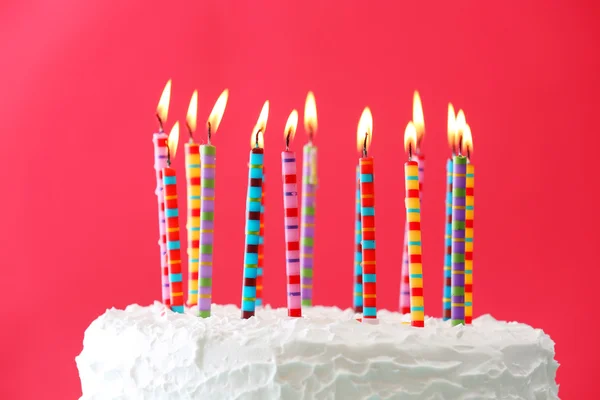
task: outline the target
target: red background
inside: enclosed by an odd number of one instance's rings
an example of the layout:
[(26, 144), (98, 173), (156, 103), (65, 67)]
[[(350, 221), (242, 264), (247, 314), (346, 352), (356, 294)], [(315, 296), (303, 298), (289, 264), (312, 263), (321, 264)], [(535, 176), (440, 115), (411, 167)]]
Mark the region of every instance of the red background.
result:
[[(427, 157), (423, 214), (426, 312), (441, 315), (446, 143), (446, 109), (448, 101), (465, 110), (474, 135), (476, 168), (475, 311), (544, 328), (556, 342), (561, 399), (591, 399), (599, 354), (596, 327), (598, 267), (596, 228), (599, 222), (595, 192), (597, 168), (600, 58), (598, 52), (600, 6), (594, 1), (412, 2), (303, 1), (303, 7), (286, 2), (239, 1), (111, 2), (8, 0), (0, 5), (1, 51), (2, 196), (0, 202), (5, 214), (0, 232), (3, 284), (1, 398), (74, 398), (81, 393), (74, 357), (81, 351), (84, 329), (108, 307), (150, 303), (160, 297), (156, 213), (151, 135), (156, 129), (154, 110), (166, 79), (174, 78), (168, 130), (176, 119), (183, 120), (193, 88), (199, 90), (199, 116), (203, 122), (223, 88), (230, 88), (229, 104), (214, 143), (218, 146), (216, 237), (214, 302), (240, 302), (244, 216), (249, 137), (265, 98), (272, 102), (266, 137), (267, 192), (265, 294), (268, 303), (284, 306), (284, 254), (280, 165), (284, 125), (291, 108), (302, 109), (307, 90), (315, 91), (319, 116), (317, 143), (320, 150), (315, 303), (350, 307), (352, 290), (355, 142), (356, 123), (365, 104), (374, 114), (374, 139), (371, 153), (376, 157), (379, 308), (397, 308), (403, 225), (402, 132), (411, 115), (412, 90), (418, 89), (422, 95), (427, 131), (424, 148)], [(299, 156), (306, 136), (301, 128), (293, 146)], [(184, 178), (182, 151), (176, 163), (181, 183)]]

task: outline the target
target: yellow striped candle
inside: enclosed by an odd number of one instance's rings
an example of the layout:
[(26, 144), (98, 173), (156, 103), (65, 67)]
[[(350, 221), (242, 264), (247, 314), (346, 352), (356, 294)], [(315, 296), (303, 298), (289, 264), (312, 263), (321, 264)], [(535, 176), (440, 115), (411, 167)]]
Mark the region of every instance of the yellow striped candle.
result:
[(468, 162), (466, 172), (466, 186), (465, 231), (465, 324), (471, 324), (473, 316), (473, 243), (474, 233), (473, 229), (474, 221), (474, 180), (475, 170), (474, 166), (471, 162), (471, 157), (473, 146), (471, 131), (469, 125), (465, 125), (463, 136), (463, 151), (467, 156)]

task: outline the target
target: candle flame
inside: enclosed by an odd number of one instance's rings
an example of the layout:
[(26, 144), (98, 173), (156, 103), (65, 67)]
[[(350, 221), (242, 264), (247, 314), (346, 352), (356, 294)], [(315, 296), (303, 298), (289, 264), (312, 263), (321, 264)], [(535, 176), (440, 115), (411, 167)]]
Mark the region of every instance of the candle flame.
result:
[(462, 149), (462, 153), (465, 154), (470, 157), (472, 155), (473, 151), (473, 140), (471, 130), (469, 125), (467, 124), (466, 123), (463, 129)]
[(215, 104), (209, 117), (207, 121), (207, 129), (209, 129), (212, 134), (216, 133), (222, 119), (227, 104), (228, 96), (228, 89), (225, 89), (221, 94)]
[(420, 96), (418, 91), (415, 90), (413, 100), (413, 114), (412, 121), (416, 130), (417, 134), (417, 144), (419, 147), (421, 142), (425, 134), (424, 118), (422, 104)]
[(165, 86), (161, 96), (156, 110), (156, 114), (161, 124), (167, 121), (169, 104), (171, 91), (171, 79), (169, 79)]
[(251, 141), (251, 148), (257, 147), (264, 148), (264, 134), (266, 129), (269, 111), (269, 101), (267, 100), (264, 104), (256, 124), (253, 130)]
[(416, 148), (418, 137), (417, 131), (416, 127), (412, 121), (407, 124), (405, 129), (404, 136), (404, 147), (405, 151), (409, 154), (409, 159), (414, 152)]
[(365, 107), (361, 115), (358, 126), (357, 131), (357, 148), (361, 153), (365, 146), (365, 137), (366, 139), (366, 151), (370, 147), (372, 140), (373, 132), (372, 134), (373, 125), (373, 121), (372, 114), (369, 107)]
[(294, 138), (296, 132), (298, 121), (298, 112), (294, 109), (290, 114), (287, 121), (284, 132), (284, 138), (286, 142), (286, 147), (288, 147), (291, 142)]
[(318, 125), (317, 118), (317, 114), (316, 103), (314, 95), (312, 91), (309, 91), (306, 98), (304, 113), (304, 123), (305, 129), (309, 136), (311, 141), (316, 133)]
[(466, 119), (464, 111), (461, 108), (456, 115), (456, 128), (454, 142), (454, 147), (459, 154), (462, 150), (462, 146), (461, 144), (463, 139), (464, 129), (466, 125)]
[(186, 117), (186, 122), (188, 129), (191, 135), (196, 129), (197, 125), (197, 119), (198, 97), (198, 92), (199, 91), (195, 90), (192, 95), (189, 105)]
[(448, 142), (450, 147), (454, 152), (454, 145), (456, 134), (456, 120), (455, 111), (453, 106), (451, 102), (448, 105), (448, 115), (447, 128)]
[(179, 121), (176, 121), (170, 132), (168, 137), (167, 144), (169, 151), (169, 156), (172, 161), (175, 157), (179, 140)]

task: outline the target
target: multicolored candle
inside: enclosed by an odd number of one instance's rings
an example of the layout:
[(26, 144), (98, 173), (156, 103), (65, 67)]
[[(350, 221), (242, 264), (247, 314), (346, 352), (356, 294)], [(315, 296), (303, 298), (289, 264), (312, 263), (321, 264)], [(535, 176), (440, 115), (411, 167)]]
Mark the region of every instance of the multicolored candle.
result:
[(471, 157), (473, 148), (473, 142), (470, 128), (467, 123), (464, 128), (463, 138), (462, 142), (463, 148), (462, 152), (467, 155), (466, 180), (466, 194), (465, 227), (465, 324), (471, 324), (473, 316), (473, 247), (474, 203), (474, 180), (475, 168), (471, 161)]
[[(418, 173), (419, 195), (422, 195), (424, 179), (424, 173), (425, 157), (422, 148), (422, 143), (425, 133), (424, 118), (422, 104), (418, 91), (415, 91), (413, 98), (413, 113), (412, 122), (416, 130), (417, 134), (415, 153), (418, 165)], [(401, 276), (400, 299), (400, 312), (403, 314), (410, 313), (410, 285), (409, 281), (408, 240), (409, 230), (408, 221), (405, 222), (405, 228), (403, 258)]]
[(424, 327), (424, 310), (423, 277), (421, 244), (420, 211), (420, 196), (418, 170), (418, 163), (412, 160), (413, 156), (413, 151), (416, 147), (417, 141), (417, 132), (415, 127), (411, 121), (406, 128), (404, 136), (404, 141), (405, 149), (408, 153), (410, 159), (405, 164), (405, 183), (406, 197), (405, 201), (407, 220), (409, 232), (408, 237), (409, 272), (410, 294), (410, 303), (411, 325), (417, 327)]
[(453, 163), (452, 158), (454, 155), (454, 142), (456, 134), (456, 118), (453, 106), (450, 102), (448, 108), (448, 113), (447, 132), (449, 145), (452, 151), (452, 156), (447, 160), (446, 167), (447, 182), (446, 189), (446, 208), (445, 231), (445, 245), (444, 268), (443, 303), (443, 320), (450, 320), (451, 316), (451, 286), (452, 274), (451, 275), (452, 264), (452, 185)]
[(186, 224), (188, 244), (187, 246), (188, 264), (188, 291), (187, 306), (191, 308), (196, 307), (198, 300), (198, 270), (199, 248), (200, 220), (200, 146), (193, 140), (193, 134), (196, 129), (197, 115), (197, 100), (198, 92), (195, 90), (190, 101), (186, 118), (186, 124), (189, 134), (189, 142), (185, 144), (186, 190), (187, 188), (187, 220)]
[(177, 121), (171, 131), (168, 138), (167, 165), (162, 171), (163, 179), (163, 187), (165, 199), (166, 233), (166, 241), (169, 271), (170, 297), (171, 309), (176, 312), (180, 313), (184, 313), (183, 286), (183, 281), (181, 261), (179, 223), (176, 176), (176, 171), (171, 166), (171, 162), (174, 158), (176, 153), (179, 136), (179, 125)]
[(370, 109), (366, 107), (363, 112), (359, 121), (357, 133), (357, 141), (362, 144), (362, 156), (359, 160), (360, 178), (361, 218), (362, 246), (363, 313), (363, 321), (377, 319), (376, 293), (376, 252), (375, 229), (375, 200), (374, 177), (374, 161), (373, 157), (368, 156), (368, 150), (372, 141), (372, 131), (373, 121)]
[(263, 164), (262, 189), (261, 202), (260, 219), (260, 223), (258, 253), (258, 266), (257, 270), (256, 291), (256, 307), (259, 307), (263, 305), (263, 280), (264, 258), (265, 255), (264, 250), (264, 227), (265, 205), (265, 168)]
[(201, 180), (200, 196), (201, 210), (199, 217), (199, 256), (198, 315), (203, 318), (211, 317), (213, 257), (214, 233), (215, 189), (216, 167), (216, 147), (211, 143), (212, 135), (216, 133), (225, 110), (229, 91), (225, 89), (215, 104), (207, 122), (207, 144), (200, 146)]
[(162, 171), (167, 165), (167, 140), (168, 136), (163, 129), (163, 124), (167, 119), (171, 88), (171, 79), (166, 84), (162, 94), (156, 111), (156, 115), (159, 123), (159, 132), (153, 134), (154, 154), (154, 167), (156, 175), (156, 184), (155, 195), (157, 196), (159, 229), (159, 238), (158, 242), (160, 250), (161, 284), (161, 298), (163, 304), (170, 306), (169, 271), (167, 260), (166, 237), (166, 224), (164, 212), (164, 199)]
[(356, 210), (355, 223), (355, 245), (354, 268), (354, 280), (353, 303), (355, 313), (363, 313), (363, 296), (362, 265), (362, 233), (360, 183), (360, 166), (357, 164), (356, 171), (356, 191), (355, 206)]
[(251, 147), (249, 166), (249, 176), (247, 200), (247, 217), (245, 231), (245, 250), (242, 295), (241, 307), (242, 311), (242, 318), (249, 318), (255, 315), (256, 301), (256, 281), (258, 265), (258, 252), (260, 224), (260, 217), (262, 190), (262, 179), (264, 162), (263, 157), (264, 153), (263, 148), (263, 137), (266, 127), (268, 117), (269, 103), (267, 100), (263, 107), (257, 123), (253, 131), (251, 139)]
[(298, 112), (294, 109), (289, 117), (285, 127), (284, 134), (286, 149), (281, 153), (282, 159), (282, 168), (283, 188), (285, 241), (287, 290), (287, 298), (288, 316), (293, 317), (302, 317), (301, 301), (300, 272), (299, 220), (298, 211), (297, 175), (296, 170), (296, 160), (295, 153), (288, 148), (294, 137), (298, 121)]
[(317, 148), (313, 142), (317, 129), (317, 115), (315, 98), (313, 93), (309, 92), (306, 99), (304, 114), (304, 125), (309, 137), (309, 142), (303, 147), (303, 161), (301, 227), (301, 251), (300, 256), (302, 300), (302, 306), (309, 307), (313, 305), (314, 254), (315, 232), (315, 216), (317, 181)]

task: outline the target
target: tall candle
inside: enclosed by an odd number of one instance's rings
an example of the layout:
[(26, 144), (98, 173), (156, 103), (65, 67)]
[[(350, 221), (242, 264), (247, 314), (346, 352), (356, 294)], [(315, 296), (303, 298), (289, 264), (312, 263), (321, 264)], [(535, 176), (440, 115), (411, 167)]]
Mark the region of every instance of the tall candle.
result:
[(156, 184), (155, 195), (157, 196), (159, 231), (159, 238), (158, 242), (160, 251), (161, 285), (161, 299), (163, 304), (170, 306), (169, 271), (167, 260), (165, 216), (164, 213), (164, 196), (162, 180), (162, 171), (167, 165), (167, 135), (163, 129), (163, 124), (167, 119), (171, 88), (171, 80), (169, 80), (166, 85), (161, 96), (156, 112), (156, 114), (159, 124), (159, 132), (153, 134), (154, 156), (154, 166), (156, 177)]
[[(453, 164), (452, 157), (447, 160), (446, 167), (446, 208), (445, 231), (445, 244), (444, 267), (443, 302), (443, 320), (450, 320), (451, 316), (451, 286), (452, 274), (451, 272), (452, 266), (452, 184)], [(456, 134), (456, 118), (453, 106), (450, 102), (448, 106), (447, 132), (449, 145), (454, 154), (454, 142)]]
[(265, 208), (265, 168), (263, 164), (262, 189), (261, 202), (260, 219), (260, 223), (258, 253), (258, 262), (256, 288), (256, 307), (262, 306), (263, 302), (263, 279), (264, 259), (265, 255), (264, 250), (264, 230)]
[(468, 124), (464, 126), (463, 141), (463, 153), (467, 154), (466, 181), (465, 234), (465, 324), (471, 324), (473, 315), (473, 245), (474, 205), (474, 182), (475, 168), (471, 161), (473, 145), (471, 131)]
[(313, 140), (317, 130), (317, 119), (316, 104), (313, 92), (309, 92), (306, 99), (304, 114), (304, 125), (309, 137), (309, 142), (303, 147), (303, 161), (301, 227), (301, 254), (300, 254), (302, 305), (309, 307), (313, 305), (314, 252), (315, 234), (315, 217), (316, 201), (317, 179), (317, 147), (314, 145)]
[(166, 241), (169, 271), (170, 297), (171, 309), (176, 312), (180, 313), (184, 313), (183, 288), (183, 281), (181, 261), (179, 223), (178, 203), (177, 196), (176, 171), (171, 165), (176, 153), (179, 136), (179, 126), (178, 122), (173, 127), (168, 138), (168, 149), (167, 166), (162, 170), (165, 201), (166, 231)]
[(258, 252), (260, 224), (260, 217), (262, 190), (262, 180), (264, 160), (263, 141), (263, 137), (266, 127), (270, 102), (266, 101), (263, 107), (256, 126), (254, 129), (251, 140), (252, 147), (250, 153), (248, 186), (246, 214), (247, 214), (245, 233), (245, 252), (243, 278), (242, 299), (241, 305), (242, 313), (242, 318), (249, 318), (255, 315), (256, 301), (256, 282), (258, 263)]
[(362, 233), (360, 183), (360, 166), (357, 164), (356, 171), (356, 181), (355, 214), (355, 245), (354, 268), (354, 283), (353, 302), (354, 312), (359, 314), (363, 312), (362, 263)]
[(197, 114), (197, 100), (198, 92), (195, 90), (190, 101), (186, 118), (186, 123), (189, 134), (189, 142), (185, 144), (186, 190), (187, 188), (187, 220), (186, 224), (188, 244), (187, 246), (188, 264), (188, 294), (187, 303), (188, 307), (192, 308), (196, 306), (198, 301), (198, 273), (199, 251), (200, 225), (200, 183), (201, 179), (200, 174), (200, 148), (193, 138), (193, 134), (196, 128)]
[(413, 160), (413, 151), (416, 147), (417, 139), (417, 131), (411, 121), (406, 128), (404, 136), (405, 149), (409, 155), (409, 160), (405, 164), (405, 185), (406, 197), (405, 201), (408, 229), (409, 282), (410, 286), (410, 303), (411, 325), (417, 327), (424, 327), (424, 304), (421, 235), (420, 220), (421, 222), (420, 201), (420, 195), (418, 171), (418, 163)]
[(293, 317), (301, 317), (302, 313), (301, 306), (300, 266), (299, 226), (298, 203), (296, 161), (295, 153), (289, 149), (290, 142), (293, 140), (296, 130), (298, 119), (298, 114), (296, 110), (293, 110), (288, 119), (284, 132), (286, 148), (281, 154), (282, 160), (283, 193), (284, 209), (284, 221), (285, 239), (286, 245), (285, 250), (286, 258), (287, 300), (288, 316)]
[(210, 317), (211, 313), (213, 265), (214, 233), (215, 191), (216, 167), (216, 148), (212, 143), (212, 136), (216, 133), (225, 110), (229, 91), (225, 89), (215, 104), (207, 122), (207, 144), (200, 146), (201, 176), (201, 184), (200, 197), (201, 207), (199, 231), (199, 258), (198, 315), (203, 318)]
[(362, 254), (363, 292), (363, 321), (376, 319), (377, 315), (376, 296), (376, 252), (375, 229), (375, 197), (374, 174), (374, 158), (368, 155), (368, 150), (372, 141), (372, 131), (373, 121), (370, 109), (366, 107), (363, 112), (359, 121), (357, 133), (357, 140), (363, 143), (363, 149), (362, 156), (359, 160), (360, 174), (361, 210)]

